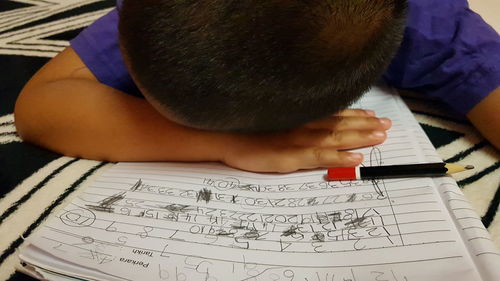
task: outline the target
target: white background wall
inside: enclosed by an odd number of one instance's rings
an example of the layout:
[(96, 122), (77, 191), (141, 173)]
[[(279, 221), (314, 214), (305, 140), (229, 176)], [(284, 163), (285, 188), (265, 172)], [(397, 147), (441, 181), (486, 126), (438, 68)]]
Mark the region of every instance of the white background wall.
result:
[(500, 0), (469, 0), (469, 2), (471, 9), (478, 13), (493, 27), (500, 33)]

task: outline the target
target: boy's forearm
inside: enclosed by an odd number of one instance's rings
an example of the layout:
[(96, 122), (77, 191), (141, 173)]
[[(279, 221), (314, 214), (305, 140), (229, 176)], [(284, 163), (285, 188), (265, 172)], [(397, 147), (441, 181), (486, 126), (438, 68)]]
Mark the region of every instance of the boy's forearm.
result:
[(99, 160), (118, 161), (219, 161), (230, 144), (231, 136), (226, 134), (201, 131), (180, 126), (164, 118), (144, 100), (127, 95), (94, 81), (81, 79), (69, 79), (35, 85), (24, 89), (17, 102), (15, 111), (16, 125), (22, 138), (30, 142), (66, 155)]
[(498, 149), (500, 149), (500, 87), (499, 87), (491, 93), (471, 110), (467, 115), (468, 118), (481, 133), (484, 137), (490, 141), (490, 143)]

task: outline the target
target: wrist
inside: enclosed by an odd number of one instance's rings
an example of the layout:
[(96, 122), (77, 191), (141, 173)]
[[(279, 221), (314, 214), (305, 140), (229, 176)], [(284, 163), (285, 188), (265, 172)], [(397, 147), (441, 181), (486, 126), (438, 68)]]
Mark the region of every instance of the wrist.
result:
[(237, 136), (229, 133), (225, 133), (205, 131), (201, 131), (200, 136), (195, 138), (196, 143), (193, 145), (195, 149), (195, 153), (201, 156), (199, 161), (225, 162), (227, 155), (232, 153), (235, 149), (236, 141)]
[(162, 138), (164, 146), (165, 156), (163, 161), (177, 161), (200, 162), (224, 162), (228, 155), (235, 155), (240, 136), (236, 134), (220, 132), (215, 132), (190, 128), (167, 121), (168, 125)]
[(225, 165), (234, 166), (229, 163), (240, 157), (242, 157), (242, 153), (245, 149), (246, 145), (249, 140), (249, 135), (240, 133), (220, 133), (215, 136), (216, 141), (214, 141), (214, 151), (218, 151), (216, 152), (217, 161), (227, 164)]

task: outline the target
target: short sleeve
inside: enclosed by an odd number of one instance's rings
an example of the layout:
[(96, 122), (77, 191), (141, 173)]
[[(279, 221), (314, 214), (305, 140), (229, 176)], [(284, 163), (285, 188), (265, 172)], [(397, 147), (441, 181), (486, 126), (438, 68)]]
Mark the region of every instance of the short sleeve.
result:
[(400, 88), (414, 90), (442, 100), (458, 112), (465, 115), (478, 103), (500, 85), (500, 37), (480, 16), (470, 10), (466, 0), (409, 0), (409, 14), (403, 42), (401, 47), (384, 76), (387, 82), (393, 86)]
[[(101, 83), (135, 96), (142, 96), (131, 78), (129, 73), (126, 67), (119, 47), (118, 36), (118, 30), (119, 14), (117, 9), (115, 8), (85, 29), (76, 37), (69, 42), (71, 46), (90, 70)], [(120, 1), (118, 1), (118, 7), (120, 7)]]

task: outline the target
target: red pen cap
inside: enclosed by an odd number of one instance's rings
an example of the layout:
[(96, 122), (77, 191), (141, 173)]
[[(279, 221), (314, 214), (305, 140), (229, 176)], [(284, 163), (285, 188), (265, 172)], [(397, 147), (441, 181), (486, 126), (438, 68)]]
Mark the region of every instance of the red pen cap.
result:
[(352, 167), (347, 167), (349, 168), (332, 168), (328, 169), (327, 179), (330, 180), (334, 181), (345, 180), (356, 180), (357, 178), (356, 172), (356, 168)]

